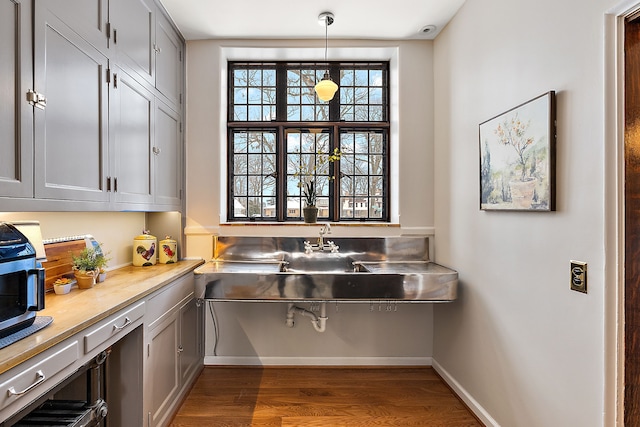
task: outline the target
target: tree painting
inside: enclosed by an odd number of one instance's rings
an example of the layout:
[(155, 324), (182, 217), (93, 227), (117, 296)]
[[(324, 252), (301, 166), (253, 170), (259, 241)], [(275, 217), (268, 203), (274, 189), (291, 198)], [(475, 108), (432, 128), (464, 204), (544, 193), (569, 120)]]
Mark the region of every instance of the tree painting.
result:
[(555, 209), (554, 196), (555, 104), (555, 93), (551, 91), (480, 124), (480, 202), (482, 210), (530, 210), (547, 211)]
[[(527, 132), (532, 120), (525, 122), (519, 119), (518, 112), (510, 118), (505, 118), (503, 122), (498, 125), (494, 132), (497, 136), (500, 143), (513, 148), (517, 154), (517, 161), (521, 172), (520, 181), (527, 181), (527, 163), (530, 156), (527, 150), (533, 143), (534, 139)], [(534, 171), (536, 166), (532, 165)]]

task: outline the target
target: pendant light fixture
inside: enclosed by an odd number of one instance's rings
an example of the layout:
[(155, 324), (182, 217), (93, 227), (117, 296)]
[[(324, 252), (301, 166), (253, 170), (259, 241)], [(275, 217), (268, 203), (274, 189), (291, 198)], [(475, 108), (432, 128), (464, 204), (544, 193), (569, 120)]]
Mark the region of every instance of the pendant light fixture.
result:
[[(329, 101), (333, 99), (334, 95), (338, 89), (338, 85), (332, 80), (327, 69), (321, 81), (316, 84), (314, 88), (319, 99), (323, 101)], [(328, 38), (328, 26), (334, 22), (334, 15), (330, 12), (323, 12), (318, 17), (319, 24), (325, 24), (325, 62), (327, 62)]]

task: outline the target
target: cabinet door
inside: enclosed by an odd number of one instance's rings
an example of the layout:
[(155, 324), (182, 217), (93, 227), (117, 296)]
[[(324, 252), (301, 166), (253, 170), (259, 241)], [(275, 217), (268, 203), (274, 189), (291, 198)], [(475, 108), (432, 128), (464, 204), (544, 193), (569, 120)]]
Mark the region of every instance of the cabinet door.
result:
[(181, 126), (181, 119), (179, 114), (160, 101), (156, 100), (155, 134), (154, 153), (155, 171), (154, 175), (155, 179), (154, 187), (155, 193), (154, 202), (159, 205), (171, 205), (178, 209), (180, 208), (182, 184), (182, 174), (183, 150)]
[(182, 88), (183, 86), (183, 67), (182, 56), (183, 44), (180, 37), (167, 17), (162, 14), (157, 14), (156, 33), (156, 87), (162, 95), (164, 95), (176, 110), (180, 110)]
[(148, 354), (149, 361), (147, 372), (148, 378), (147, 382), (150, 399), (150, 404), (148, 418), (149, 427), (164, 425), (166, 418), (172, 414), (172, 408), (180, 389), (180, 382), (178, 370), (179, 362), (179, 320), (177, 309), (166, 320), (150, 331), (150, 340)]
[(181, 384), (186, 387), (196, 374), (202, 360), (200, 353), (200, 338), (202, 335), (202, 327), (201, 310), (195, 297), (183, 305), (180, 310), (180, 366)]
[(106, 56), (108, 56), (108, 38), (107, 29), (108, 7), (108, 0), (50, 0), (39, 2), (46, 8), (68, 26), (82, 38)]
[(33, 108), (26, 100), (26, 92), (32, 88), (31, 9), (31, 1), (19, 0), (1, 0), (0, 5), (0, 91), (6, 101), (0, 104), (0, 196), (23, 197), (33, 197)]
[(115, 47), (117, 61), (120, 66), (125, 66), (128, 71), (133, 71), (154, 86), (155, 72), (155, 53), (154, 49), (155, 35), (155, 3), (151, 0), (109, 0), (109, 19), (112, 31), (111, 38), (111, 46)]
[(35, 109), (35, 194), (36, 198), (90, 201), (108, 201), (109, 194), (105, 191), (107, 162), (108, 85), (106, 80), (107, 58), (74, 32), (46, 7), (50, 2), (35, 2), (34, 33), (34, 90), (46, 96), (46, 109)]
[(152, 200), (152, 147), (154, 131), (154, 95), (126, 73), (115, 68), (113, 70), (110, 106), (110, 154), (113, 158), (112, 165), (111, 187), (116, 203), (145, 203), (150, 204)]

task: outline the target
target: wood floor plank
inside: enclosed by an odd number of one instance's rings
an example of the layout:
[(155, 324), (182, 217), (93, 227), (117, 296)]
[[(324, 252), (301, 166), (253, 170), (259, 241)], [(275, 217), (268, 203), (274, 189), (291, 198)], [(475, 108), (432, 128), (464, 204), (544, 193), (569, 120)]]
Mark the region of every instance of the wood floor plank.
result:
[(171, 426), (176, 427), (214, 426), (219, 427), (268, 427), (277, 426), (284, 427), (303, 426), (307, 427), (412, 426), (476, 427), (482, 425), (430, 367), (377, 367), (206, 367), (176, 415)]

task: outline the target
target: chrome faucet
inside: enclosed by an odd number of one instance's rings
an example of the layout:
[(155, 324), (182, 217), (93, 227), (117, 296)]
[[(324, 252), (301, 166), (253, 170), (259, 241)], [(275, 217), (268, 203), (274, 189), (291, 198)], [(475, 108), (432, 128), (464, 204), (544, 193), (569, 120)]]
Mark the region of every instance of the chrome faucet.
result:
[(330, 224), (326, 223), (328, 224), (323, 225), (320, 230), (319, 233), (318, 244), (319, 250), (323, 251), (324, 249), (324, 235), (327, 234), (325, 235), (331, 234), (331, 229)]

